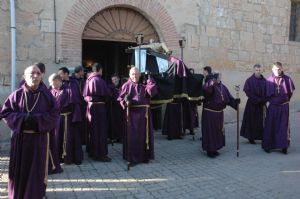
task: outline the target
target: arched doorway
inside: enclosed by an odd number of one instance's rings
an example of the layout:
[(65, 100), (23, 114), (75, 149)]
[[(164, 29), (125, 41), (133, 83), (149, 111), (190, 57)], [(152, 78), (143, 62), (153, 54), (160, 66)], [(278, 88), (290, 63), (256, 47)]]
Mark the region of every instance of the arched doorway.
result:
[(111, 0), (99, 0), (95, 1), (85, 0), (74, 0), (73, 5), (67, 13), (62, 25), (61, 33), (58, 39), (59, 45), (60, 47), (58, 56), (64, 65), (76, 66), (82, 63), (82, 33), (83, 33), (88, 21), (100, 11), (108, 8), (117, 7), (123, 7), (130, 8), (140, 13), (148, 19), (155, 28), (159, 36), (160, 41), (165, 42), (168, 48), (172, 50), (174, 55), (179, 51), (178, 38), (179, 34), (172, 18), (159, 0)]
[(89, 67), (92, 63), (97, 62), (101, 63), (104, 68), (104, 77), (107, 81), (111, 74), (117, 73), (121, 76), (128, 76), (128, 66), (130, 63), (130, 54), (126, 53), (125, 51), (129, 46), (136, 46), (135, 34), (139, 33), (143, 33), (146, 44), (151, 39), (158, 42), (160, 41), (158, 34), (153, 25), (140, 13), (130, 8), (124, 7), (109, 7), (99, 12), (89, 20), (84, 29), (82, 36), (82, 61), (84, 66)]

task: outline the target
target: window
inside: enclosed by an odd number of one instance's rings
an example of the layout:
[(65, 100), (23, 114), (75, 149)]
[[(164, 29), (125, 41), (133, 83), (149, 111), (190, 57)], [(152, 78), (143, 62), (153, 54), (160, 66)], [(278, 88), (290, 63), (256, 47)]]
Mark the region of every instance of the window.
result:
[(289, 40), (292, 41), (298, 41), (300, 42), (300, 8), (300, 1), (296, 0), (295, 0), (291, 2), (291, 8), (290, 23)]

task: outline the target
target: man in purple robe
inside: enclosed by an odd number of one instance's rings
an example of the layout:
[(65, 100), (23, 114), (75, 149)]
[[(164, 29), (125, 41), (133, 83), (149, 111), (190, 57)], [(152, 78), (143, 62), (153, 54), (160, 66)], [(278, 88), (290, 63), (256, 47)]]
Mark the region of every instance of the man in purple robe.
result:
[(76, 163), (74, 164), (81, 165), (83, 158), (83, 153), (81, 139), (80, 130), (80, 126), (82, 122), (82, 115), (80, 106), (81, 100), (81, 96), (79, 92), (79, 88), (75, 81), (69, 77), (69, 70), (65, 67), (63, 67), (58, 70), (58, 74), (62, 79), (63, 84), (64, 88), (68, 90), (69, 97), (67, 102), (70, 106), (66, 110), (61, 113), (65, 120), (64, 127), (64, 132), (66, 139), (64, 139), (65, 143), (65, 149), (62, 154), (64, 163), (69, 164)]
[(89, 138), (87, 148), (88, 146), (88, 153), (90, 157), (97, 161), (105, 162), (109, 162), (112, 160), (107, 156), (108, 152), (108, 145), (107, 141), (108, 135), (108, 121), (107, 117), (106, 104), (107, 100), (111, 95), (110, 91), (106, 83), (102, 78), (102, 73), (103, 67), (98, 63), (96, 63), (92, 66), (95, 72), (92, 72), (87, 79), (83, 94), (85, 101), (88, 103), (87, 108), (87, 114), (86, 112), (88, 123), (89, 131)]
[(12, 131), (9, 167), (9, 181), (8, 186), (9, 198), (40, 199), (45, 195), (48, 173), (49, 141), (49, 133), (54, 129), (59, 115), (57, 106), (55, 100), (47, 88), (41, 84), (42, 75), (39, 69), (35, 64), (25, 69), (24, 74), (25, 84), (11, 94), (6, 100), (1, 110), (1, 114)]
[(207, 152), (207, 156), (213, 158), (219, 155), (218, 150), (225, 146), (225, 139), (224, 118), (224, 113), (223, 111), (226, 107), (228, 105), (236, 109), (239, 102), (240, 104), (240, 99), (234, 99), (229, 92), (227, 88), (221, 81), (221, 74), (215, 73), (213, 79), (209, 79), (204, 85), (204, 96), (205, 98), (203, 102), (202, 121), (202, 149)]
[(117, 74), (113, 74), (111, 77), (112, 84), (110, 85), (109, 86), (109, 90), (110, 88), (112, 94), (112, 98), (109, 104), (109, 108), (110, 132), (110, 138), (113, 142), (115, 140), (120, 143), (123, 139), (125, 128), (125, 113), (123, 109), (117, 99), (119, 95), (121, 87), (120, 80), (119, 76)]
[(154, 139), (150, 107), (150, 98), (157, 94), (157, 88), (155, 82), (151, 78), (147, 79), (146, 85), (139, 83), (140, 75), (139, 69), (135, 67), (130, 69), (129, 75), (129, 79), (122, 87), (118, 100), (123, 108), (124, 110), (126, 107), (127, 130), (125, 135), (123, 149), (123, 158), (130, 162), (130, 165), (133, 166), (138, 163), (147, 163), (150, 159), (154, 159)]
[[(64, 131), (69, 129), (69, 126), (66, 126), (68, 128), (64, 128), (64, 127), (72, 122), (71, 117), (65, 118), (67, 113), (70, 112), (72, 105), (70, 102), (70, 96), (69, 91), (71, 90), (65, 88), (62, 84), (62, 80), (59, 75), (54, 73), (54, 74), (50, 75), (49, 80), (48, 78), (50, 87), (49, 89), (51, 93), (55, 98), (56, 101), (59, 108), (59, 111), (61, 115), (55, 128), (50, 136), (50, 151), (49, 155), (50, 159), (49, 164), (49, 174), (61, 173), (63, 171), (60, 165), (60, 160), (64, 158), (64, 157), (69, 151), (66, 150), (71, 148), (67, 147), (68, 141), (67, 143), (68, 134), (73, 133), (69, 131)], [(66, 118), (67, 122), (64, 122)]]
[(82, 144), (85, 145), (87, 141), (87, 124), (86, 117), (85, 117), (87, 105), (83, 97), (83, 90), (85, 85), (84, 72), (84, 68), (81, 66), (76, 66), (73, 73), (71, 78), (77, 85), (78, 86), (81, 100), (80, 101), (80, 107), (82, 115), (82, 121), (80, 126), (78, 127), (80, 128), (81, 140)]
[(240, 131), (240, 135), (248, 139), (250, 144), (255, 144), (255, 140), (262, 140), (262, 137), (264, 129), (264, 122), (266, 111), (266, 79), (261, 75), (262, 70), (261, 65), (257, 64), (253, 65), (254, 74), (246, 80), (244, 87), (244, 91), (248, 98), (244, 112), (241, 129)]
[(293, 93), (295, 87), (291, 78), (283, 73), (283, 68), (281, 62), (277, 62), (273, 64), (272, 69), (273, 74), (267, 79), (266, 86), (266, 95), (269, 103), (265, 123), (265, 127), (264, 131), (262, 144), (262, 148), (268, 153), (273, 149), (281, 149), (284, 154), (287, 154), (290, 141), (290, 135), (289, 112), (289, 103)]

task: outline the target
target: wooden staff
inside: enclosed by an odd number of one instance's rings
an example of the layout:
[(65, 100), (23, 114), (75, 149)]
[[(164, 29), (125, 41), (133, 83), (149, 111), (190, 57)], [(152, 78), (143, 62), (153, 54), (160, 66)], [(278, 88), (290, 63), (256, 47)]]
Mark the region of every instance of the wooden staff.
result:
[[(239, 103), (237, 103), (237, 146), (236, 151), (237, 149), (236, 154), (238, 158), (239, 156)], [(239, 85), (235, 85), (236, 96), (237, 100), (239, 98), (239, 94), (240, 86)]]
[(126, 120), (127, 140), (126, 139), (127, 143), (127, 169), (129, 172), (130, 168), (130, 164), (131, 166), (130, 159), (130, 131), (131, 127), (130, 114), (130, 104), (129, 95), (127, 95), (125, 96), (126, 108)]
[(111, 99), (110, 104), (110, 113), (109, 111), (110, 117), (110, 123), (111, 137), (111, 145), (114, 146), (114, 139), (115, 137), (113, 127), (114, 123), (113, 125), (113, 115), (112, 110), (113, 112), (113, 103)]

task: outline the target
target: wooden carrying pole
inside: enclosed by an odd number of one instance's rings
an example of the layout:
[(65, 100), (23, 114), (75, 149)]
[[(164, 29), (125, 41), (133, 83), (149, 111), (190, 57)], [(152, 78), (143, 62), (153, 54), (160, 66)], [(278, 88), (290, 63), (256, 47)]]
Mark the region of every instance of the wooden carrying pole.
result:
[[(237, 103), (237, 139), (236, 154), (238, 158), (239, 156), (239, 103)], [(239, 85), (236, 85), (235, 87), (236, 95), (237, 100), (239, 97), (239, 92), (240, 88)]]

